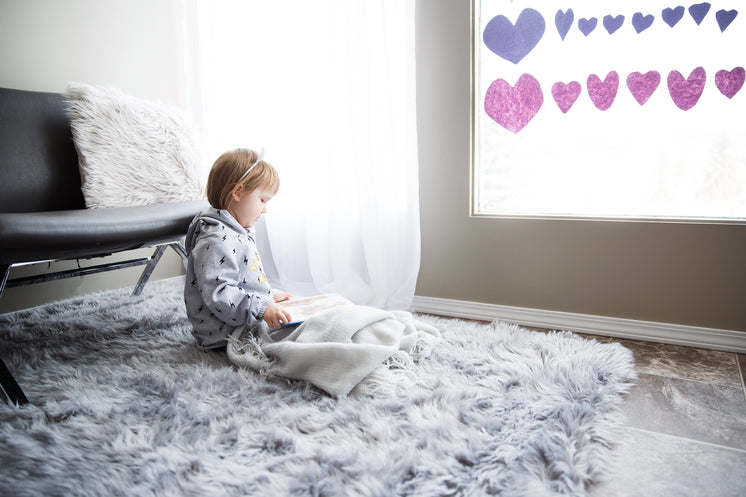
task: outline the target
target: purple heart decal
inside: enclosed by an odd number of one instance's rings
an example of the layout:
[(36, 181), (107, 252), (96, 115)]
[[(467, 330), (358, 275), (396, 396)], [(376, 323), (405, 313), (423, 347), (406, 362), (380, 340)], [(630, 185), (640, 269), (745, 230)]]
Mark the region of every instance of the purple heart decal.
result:
[(623, 15), (619, 15), (613, 18), (611, 15), (606, 15), (603, 20), (603, 24), (609, 34), (613, 34), (617, 30), (623, 25), (625, 19)]
[(578, 21), (578, 26), (583, 35), (587, 37), (597, 26), (597, 18), (594, 17), (590, 19), (583, 18)]
[(664, 21), (668, 25), (673, 28), (682, 18), (684, 14), (685, 10), (683, 6), (679, 6), (674, 9), (666, 8), (662, 10), (662, 17)]
[(565, 113), (569, 110), (577, 99), (581, 91), (581, 86), (578, 82), (574, 81), (567, 84), (560, 82), (556, 82), (552, 87), (552, 95), (555, 101), (562, 112)]
[(716, 73), (715, 82), (717, 87), (721, 93), (730, 99), (743, 87), (746, 76), (746, 70), (742, 67), (736, 67), (731, 71), (721, 70)]
[(668, 76), (668, 84), (669, 92), (676, 106), (685, 111), (690, 109), (696, 105), (703, 91), (706, 80), (706, 73), (703, 67), (697, 67), (692, 71), (687, 79), (686, 79), (676, 70), (670, 72)]
[(737, 10), (733, 10), (727, 11), (723, 9), (716, 12), (716, 19), (722, 33), (728, 27), (738, 14)]
[(497, 55), (516, 64), (526, 56), (538, 43), (542, 37), (545, 30), (545, 24), (544, 19), (540, 13), (533, 9), (523, 9), (514, 26), (505, 16), (499, 15), (490, 20), (484, 30), (483, 39), (486, 46)]
[(690, 6), (688, 10), (690, 14), (695, 21), (697, 25), (700, 25), (702, 21), (709, 11), (711, 6), (710, 3), (704, 2), (705, 3), (695, 4)]
[(645, 16), (644, 17), (642, 13), (638, 12), (633, 14), (632, 23), (635, 29), (638, 34), (651, 26), (654, 20), (654, 16), (651, 14)]
[(626, 82), (629, 89), (633, 96), (638, 102), (640, 105), (644, 105), (645, 103), (657, 88), (660, 82), (660, 74), (656, 71), (650, 71), (644, 74), (638, 72), (634, 72), (628, 75)]
[(572, 25), (574, 18), (574, 14), (572, 9), (570, 8), (566, 13), (561, 10), (558, 10), (555, 17), (555, 24), (560, 35), (562, 40), (564, 40)]
[(496, 122), (513, 133), (517, 133), (527, 125), (540, 109), (543, 103), (543, 94), (539, 82), (529, 74), (523, 74), (518, 80), (514, 88), (503, 79), (494, 80), (488, 89), (485, 96), (485, 112)]
[(607, 75), (603, 83), (598, 76), (594, 74), (590, 75), (587, 80), (587, 87), (589, 95), (594, 105), (600, 110), (604, 111), (610, 108), (617, 94), (619, 81), (618, 73), (615, 71), (611, 71)]

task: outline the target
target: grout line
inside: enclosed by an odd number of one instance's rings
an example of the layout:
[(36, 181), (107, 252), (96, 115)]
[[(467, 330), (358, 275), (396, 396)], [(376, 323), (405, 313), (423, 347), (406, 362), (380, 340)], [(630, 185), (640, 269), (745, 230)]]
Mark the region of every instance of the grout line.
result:
[(709, 442), (702, 441), (656, 431), (647, 430), (645, 429), (628, 426), (626, 428), (640, 432), (671, 438), (683, 441), (709, 446), (715, 448), (729, 450), (741, 453), (746, 454), (746, 449), (741, 449)]
[(744, 400), (746, 400), (746, 381), (744, 378), (744, 371), (742, 370), (738, 356), (738, 354), (734, 354), (737, 368), (738, 370), (741, 383), (742, 391), (744, 395)]

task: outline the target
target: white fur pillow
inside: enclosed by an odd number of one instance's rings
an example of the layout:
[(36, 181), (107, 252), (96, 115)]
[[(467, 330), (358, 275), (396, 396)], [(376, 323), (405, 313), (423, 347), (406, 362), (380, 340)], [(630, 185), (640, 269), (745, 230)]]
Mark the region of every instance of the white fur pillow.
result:
[(75, 146), (78, 153), (83, 195), (88, 208), (118, 207), (202, 199), (203, 195), (203, 184), (194, 131), (185, 118), (177, 112), (164, 106), (127, 95), (116, 89), (70, 82), (65, 93)]

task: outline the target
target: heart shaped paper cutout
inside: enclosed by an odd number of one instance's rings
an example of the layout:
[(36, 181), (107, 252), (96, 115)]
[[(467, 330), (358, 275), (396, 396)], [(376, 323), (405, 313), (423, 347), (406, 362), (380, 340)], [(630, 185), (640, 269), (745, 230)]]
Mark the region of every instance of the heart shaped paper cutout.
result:
[(606, 15), (603, 20), (603, 24), (609, 34), (613, 34), (616, 31), (623, 25), (625, 17), (622, 15), (618, 15), (614, 17), (610, 15)]
[(567, 84), (560, 82), (556, 82), (552, 87), (552, 95), (559, 108), (563, 113), (567, 113), (579, 96), (581, 92), (581, 87), (580, 83), (574, 81)]
[(668, 8), (662, 9), (662, 17), (664, 21), (668, 25), (673, 28), (682, 18), (686, 9), (682, 6), (678, 6), (674, 9)]
[(651, 14), (644, 16), (642, 13), (638, 12), (633, 15), (632, 22), (633, 26), (638, 34), (651, 26), (654, 20), (654, 16)]
[(655, 71), (650, 71), (644, 74), (638, 72), (634, 72), (628, 75), (626, 82), (629, 89), (633, 96), (640, 105), (644, 105), (645, 103), (655, 91), (659, 85), (661, 77), (659, 72)]
[(532, 120), (543, 104), (543, 94), (539, 82), (529, 74), (523, 74), (518, 80), (514, 88), (503, 79), (496, 79), (486, 91), (484, 106), (486, 114), (500, 125), (513, 133), (517, 133), (521, 130)]
[(690, 6), (688, 10), (690, 14), (695, 21), (697, 25), (700, 25), (702, 21), (709, 11), (711, 6), (710, 3), (704, 2), (705, 3), (695, 4)]
[(731, 71), (721, 70), (716, 73), (715, 82), (717, 87), (721, 93), (730, 99), (737, 93), (740, 91), (744, 84), (746, 77), (746, 70), (742, 67), (736, 67)]
[(541, 14), (535, 10), (530, 8), (522, 10), (514, 26), (506, 16), (498, 15), (491, 19), (486, 26), (483, 35), (483, 41), (490, 50), (501, 57), (516, 64), (532, 51), (544, 34), (545, 28), (545, 21)]
[(706, 80), (706, 73), (703, 67), (697, 67), (692, 71), (687, 79), (686, 79), (676, 70), (670, 72), (668, 76), (668, 84), (669, 92), (676, 106), (685, 111), (689, 110), (696, 105), (703, 91)]
[(587, 37), (596, 27), (598, 22), (597, 18), (594, 17), (589, 19), (581, 18), (578, 22), (578, 26), (583, 35)]
[(573, 24), (574, 16), (573, 10), (571, 8), (566, 12), (561, 11), (563, 10), (558, 10), (555, 16), (555, 24), (562, 40), (564, 40), (572, 25)]
[(733, 10), (727, 11), (723, 9), (716, 12), (716, 19), (722, 33), (728, 27), (738, 14), (737, 10)]
[(617, 94), (619, 81), (618, 73), (615, 71), (611, 71), (607, 75), (603, 83), (598, 76), (594, 74), (590, 75), (587, 80), (587, 87), (589, 95), (594, 105), (600, 110), (604, 111), (610, 108)]

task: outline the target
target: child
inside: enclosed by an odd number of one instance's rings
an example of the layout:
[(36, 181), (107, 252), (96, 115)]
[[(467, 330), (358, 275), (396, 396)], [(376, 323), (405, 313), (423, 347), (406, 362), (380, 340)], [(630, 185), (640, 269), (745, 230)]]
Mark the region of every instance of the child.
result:
[(272, 290), (263, 271), (262, 264), (256, 247), (254, 223), (266, 212), (266, 205), (279, 189), (279, 177), (275, 169), (253, 150), (237, 149), (223, 154), (215, 162), (209, 174), (207, 186), (207, 196), (211, 207), (198, 214), (191, 223), (186, 239), (188, 258), (184, 295), (187, 312), (198, 347), (202, 349), (222, 348), (227, 344), (227, 337), (237, 326), (248, 325), (250, 329), (264, 322), (271, 328), (277, 328), (291, 320), (289, 312), (276, 302), (288, 299), (291, 295), (285, 292)]

